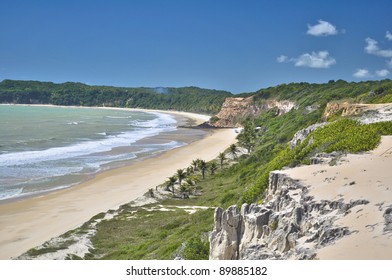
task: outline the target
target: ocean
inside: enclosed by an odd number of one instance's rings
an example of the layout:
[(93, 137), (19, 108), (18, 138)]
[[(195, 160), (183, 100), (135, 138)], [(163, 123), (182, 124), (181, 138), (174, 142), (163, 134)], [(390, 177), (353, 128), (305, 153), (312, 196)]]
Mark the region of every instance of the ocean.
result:
[(109, 169), (127, 165), (133, 162), (155, 154), (185, 145), (176, 135), (177, 130), (177, 120), (170, 115), (162, 113), (125, 110), (113, 110), (94, 108), (35, 106), (0, 105), (0, 200), (30, 196), (70, 187), (92, 177), (96, 173)]

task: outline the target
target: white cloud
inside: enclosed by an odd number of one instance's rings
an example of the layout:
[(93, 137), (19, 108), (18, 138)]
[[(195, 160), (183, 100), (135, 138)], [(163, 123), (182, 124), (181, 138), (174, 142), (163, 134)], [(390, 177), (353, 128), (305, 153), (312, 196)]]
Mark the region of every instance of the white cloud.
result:
[(378, 47), (378, 42), (375, 40), (371, 38), (366, 38), (366, 42), (365, 51), (366, 53), (375, 55), (388, 58), (391, 57), (392, 57), (392, 51), (391, 49), (387, 49), (383, 50)]
[(387, 40), (392, 41), (392, 35), (388, 30), (386, 33), (386, 39), (389, 39)]
[(357, 78), (362, 78), (371, 77), (371, 76), (370, 72), (366, 69), (357, 69), (357, 71), (352, 75)]
[(288, 62), (289, 61), (288, 57), (284, 55), (279, 55), (281, 56), (277, 57), (277, 62), (280, 63)]
[(317, 52), (312, 52), (311, 54), (307, 53), (303, 54), (297, 58), (293, 58), (289, 61), (293, 61), (295, 66), (300, 67), (321, 68), (328, 68), (333, 65), (336, 64), (336, 60), (332, 57), (329, 56), (329, 52), (327, 51), (321, 51)]
[(383, 70), (378, 70), (376, 71), (376, 75), (379, 77), (385, 77), (391, 73), (386, 69), (381, 69)]
[(390, 71), (386, 69), (378, 70), (377, 70), (373, 73), (368, 70), (369, 69), (363, 68), (359, 68), (361, 69), (357, 69), (353, 76), (357, 78), (370, 78), (376, 76), (382, 78), (383, 78), (389, 75), (390, 73)]
[(328, 22), (326, 21), (320, 20), (319, 19), (318, 24), (312, 26), (308, 24), (308, 28), (307, 33), (308, 35), (319, 36), (326, 36), (339, 34), (335, 26)]

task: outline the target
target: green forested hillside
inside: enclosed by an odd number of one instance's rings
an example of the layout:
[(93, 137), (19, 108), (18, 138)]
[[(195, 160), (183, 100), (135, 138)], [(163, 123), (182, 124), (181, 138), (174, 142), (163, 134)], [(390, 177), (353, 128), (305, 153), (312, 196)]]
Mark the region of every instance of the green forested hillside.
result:
[(334, 81), (332, 80), (327, 83), (322, 84), (296, 83), (284, 84), (259, 90), (253, 93), (247, 93), (238, 96), (249, 96), (253, 95), (255, 103), (266, 99), (289, 100), (294, 101), (300, 106), (307, 106), (317, 104), (321, 106), (325, 105), (328, 102), (342, 100), (349, 100), (356, 103), (381, 103), (392, 102), (392, 81), (388, 79), (379, 81), (353, 82), (348, 82), (341, 80)]
[[(225, 91), (203, 89), (195, 87), (171, 88), (164, 88), (159, 90), (155, 88), (147, 88), (143, 87), (137, 88), (113, 87), (105, 86), (91, 86), (80, 83), (74, 83), (70, 82), (59, 84), (49, 82), (4, 80), (0, 84), (0, 103), (39, 104), (69, 105), (84, 106), (105, 106), (158, 109), (188, 111), (213, 114), (218, 112), (225, 98), (233, 94)], [(158, 93), (161, 91), (165, 93)]]

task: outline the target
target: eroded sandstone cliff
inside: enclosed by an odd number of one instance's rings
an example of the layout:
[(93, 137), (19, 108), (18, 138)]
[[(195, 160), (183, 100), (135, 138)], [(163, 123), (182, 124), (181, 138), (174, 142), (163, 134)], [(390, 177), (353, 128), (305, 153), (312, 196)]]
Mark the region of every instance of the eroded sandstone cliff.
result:
[(261, 102), (254, 102), (252, 95), (251, 97), (243, 98), (238, 97), (234, 98), (226, 98), (219, 113), (216, 116), (216, 121), (209, 124), (216, 127), (237, 127), (241, 121), (248, 117), (254, 117), (265, 111), (267, 111), (273, 108), (277, 109), (277, 114), (279, 115), (284, 114), (296, 107), (295, 103), (291, 101), (285, 100), (280, 101), (276, 100), (265, 100)]
[(368, 200), (354, 200), (346, 203), (341, 199), (331, 201), (327, 200), (318, 201), (308, 194), (307, 187), (279, 171), (275, 171), (270, 173), (269, 186), (269, 192), (265, 202), (260, 205), (253, 205), (243, 204), (240, 211), (236, 206), (231, 206), (225, 211), (221, 208), (216, 209), (214, 218), (215, 222), (213, 230), (210, 234), (210, 259), (310, 259), (315, 257), (317, 248), (327, 245), (344, 236), (350, 234), (350, 230), (346, 227), (340, 227), (333, 222), (338, 218), (346, 215), (352, 207), (363, 204), (367, 204)]
[(354, 104), (346, 102), (341, 103), (333, 102), (327, 104), (322, 118), (325, 120), (336, 114), (344, 117), (351, 116), (360, 116), (359, 120), (363, 123), (377, 122), (384, 121), (392, 121), (392, 103), (378, 104)]

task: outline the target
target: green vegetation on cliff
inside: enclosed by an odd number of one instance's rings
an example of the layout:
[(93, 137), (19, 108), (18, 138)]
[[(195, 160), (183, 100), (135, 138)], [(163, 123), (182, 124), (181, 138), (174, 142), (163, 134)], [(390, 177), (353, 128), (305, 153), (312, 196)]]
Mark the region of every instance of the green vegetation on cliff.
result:
[(323, 84), (297, 83), (284, 84), (259, 90), (254, 93), (247, 93), (240, 96), (249, 96), (253, 95), (256, 103), (266, 99), (289, 100), (294, 101), (300, 106), (320, 105), (322, 108), (327, 102), (336, 101), (350, 100), (356, 103), (383, 103), (392, 102), (392, 81), (388, 79), (379, 81), (353, 82), (347, 82), (343, 80), (331, 81)]

